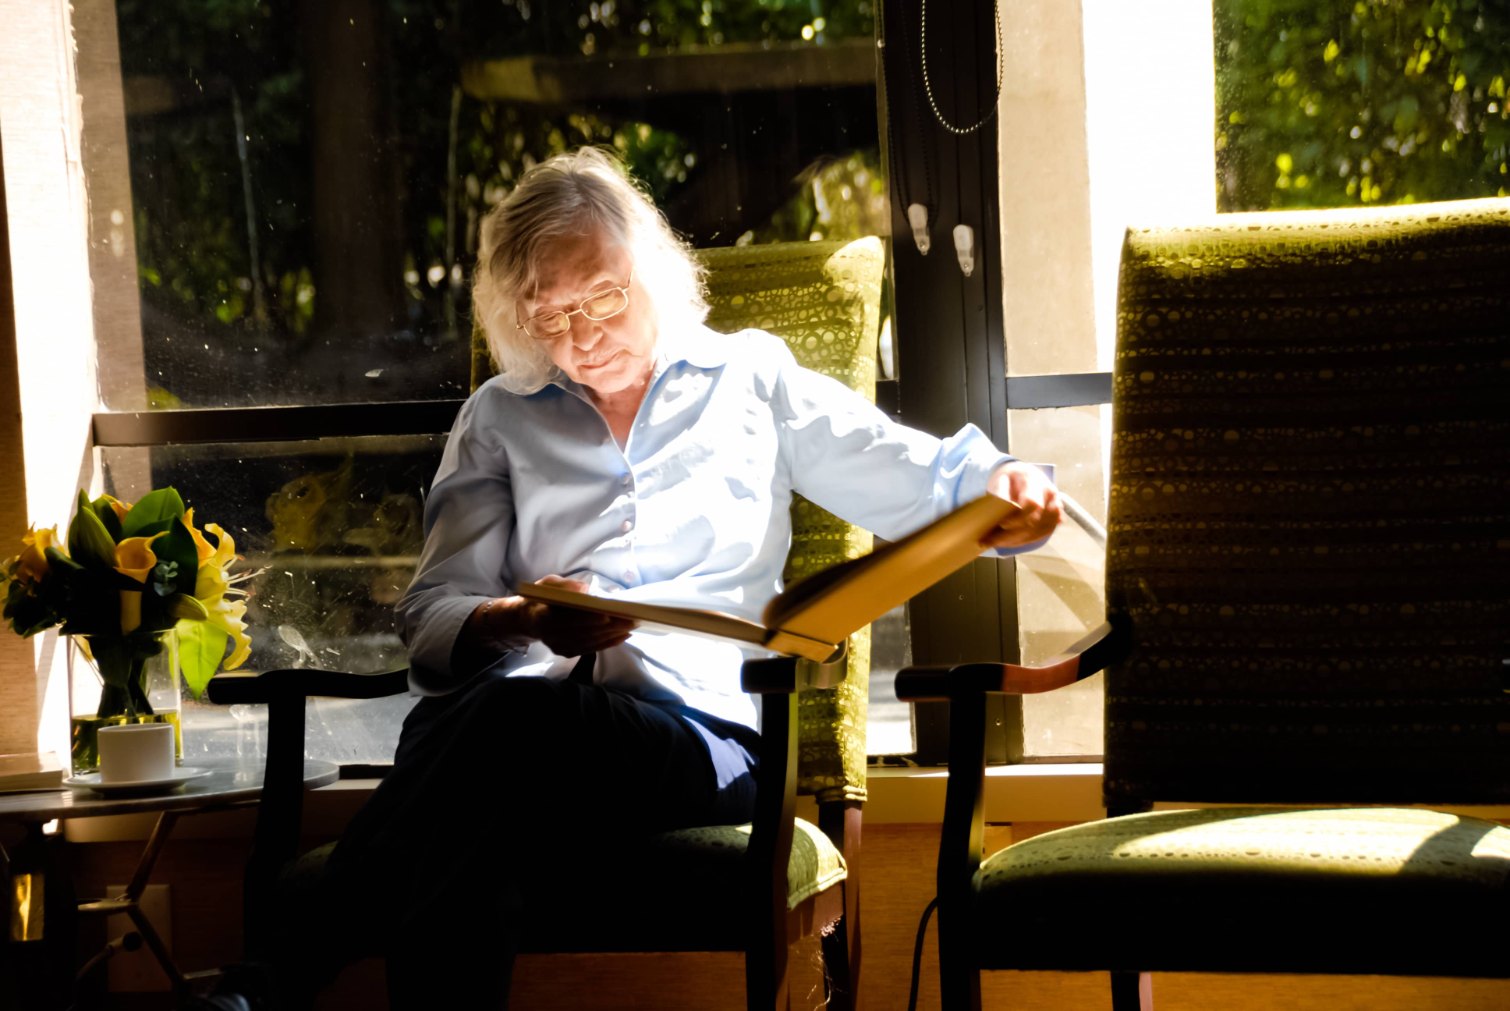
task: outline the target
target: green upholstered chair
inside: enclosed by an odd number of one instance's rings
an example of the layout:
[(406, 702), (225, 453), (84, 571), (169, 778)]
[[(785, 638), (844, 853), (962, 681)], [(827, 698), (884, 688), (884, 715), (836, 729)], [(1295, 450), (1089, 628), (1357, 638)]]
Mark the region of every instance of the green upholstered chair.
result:
[[(865, 798), (865, 714), (869, 660), (869, 630), (853, 636), (843, 661), (822, 667), (785, 658), (747, 663), (744, 688), (762, 696), (762, 740), (756, 816), (753, 825), (697, 828), (667, 833), (613, 853), (600, 870), (587, 868), (579, 887), (592, 901), (591, 917), (573, 902), (530, 912), (523, 950), (532, 952), (706, 950), (745, 950), (748, 1004), (752, 1009), (786, 1006), (788, 945), (799, 936), (821, 933), (832, 1007), (853, 1006), (859, 965), (858, 890), (851, 874), (859, 847), (861, 805)], [(726, 331), (758, 326), (785, 337), (800, 361), (874, 397), (875, 351), (885, 253), (879, 238), (847, 242), (799, 243), (699, 251), (708, 272), (712, 327)], [(375, 675), (279, 669), (258, 675), (221, 675), (208, 689), (214, 702), (269, 703), (268, 779), (246, 886), (248, 957), (268, 959), (290, 906), (311, 893), (331, 845), (297, 856), (305, 697), (375, 697), (407, 691), (404, 670)], [(802, 501), (795, 505), (788, 579), (818, 570), (869, 549), (869, 537)], [(819, 827), (794, 817), (797, 792), (817, 796)], [(621, 866), (637, 867), (634, 876), (616, 873)]]
[[(1487, 820), (1415, 807), (1506, 803), (1510, 784), (1510, 201), (1499, 199), (1367, 210), (1230, 215), (1196, 227), (1130, 230), (1122, 253), (1106, 576), (1109, 626), (1058, 662), (1034, 670), (989, 663), (900, 673), (899, 695), (951, 701), (951, 765), (938, 875), (941, 968), (946, 1008), (978, 1006), (980, 969), (1111, 970), (1114, 1007), (1138, 1007), (1140, 972), (1179, 971), (1510, 976), (1501, 933), (1510, 896), (1510, 831)], [(1035, 836), (982, 859), (980, 791), (985, 692), (1043, 691), (1106, 667), (1105, 801), (1113, 818)], [(1149, 810), (1155, 800), (1187, 808)]]

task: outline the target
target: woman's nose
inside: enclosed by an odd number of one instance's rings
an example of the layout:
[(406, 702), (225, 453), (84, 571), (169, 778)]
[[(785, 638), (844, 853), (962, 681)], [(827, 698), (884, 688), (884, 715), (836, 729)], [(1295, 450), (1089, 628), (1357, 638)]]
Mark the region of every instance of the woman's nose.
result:
[(600, 340), (603, 330), (601, 322), (590, 320), (584, 313), (572, 317), (569, 335), (572, 345), (580, 349), (587, 350), (592, 348)]

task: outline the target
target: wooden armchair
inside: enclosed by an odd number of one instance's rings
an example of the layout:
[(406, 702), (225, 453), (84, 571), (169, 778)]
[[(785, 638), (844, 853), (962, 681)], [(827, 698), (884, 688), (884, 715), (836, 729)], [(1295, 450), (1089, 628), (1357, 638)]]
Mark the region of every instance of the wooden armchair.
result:
[[(1227, 216), (1201, 227), (1129, 231), (1122, 258), (1107, 566), (1108, 626), (1060, 661), (1034, 669), (992, 663), (899, 673), (899, 696), (951, 702), (950, 774), (938, 867), (939, 947), (945, 1008), (978, 1007), (981, 969), (1110, 970), (1118, 1010), (1152, 1002), (1144, 972), (1177, 971), (1510, 976), (1500, 934), (1510, 889), (1510, 831), (1490, 821), (1413, 807), (1337, 807), (1332, 805), (1504, 804), (1510, 797), (1510, 395), (1510, 201), (1501, 199), (1383, 209)], [(1044, 691), (1106, 668), (1105, 796), (1111, 819), (1032, 837), (982, 859), (984, 693)], [(1246, 805), (1149, 812), (1152, 802)]]
[[(865, 722), (869, 652), (868, 630), (853, 637), (844, 660), (823, 667), (786, 658), (748, 662), (743, 673), (744, 689), (762, 697), (762, 735), (755, 819), (750, 826), (718, 826), (665, 833), (584, 872), (580, 888), (593, 897), (591, 918), (574, 905), (529, 911), (523, 951), (745, 951), (748, 1007), (766, 1009), (786, 1006), (788, 945), (799, 936), (821, 933), (831, 1007), (853, 1007), (859, 966), (858, 893), (854, 876), (865, 787)], [(874, 396), (874, 363), (884, 251), (879, 238), (849, 243), (808, 243), (702, 251), (709, 270), (711, 327), (727, 330), (759, 326), (786, 338), (800, 361)], [(269, 744), (264, 795), (246, 881), (246, 941), (249, 960), (276, 960), (284, 923), (317, 891), (323, 863), (333, 846), (298, 855), (305, 697), (318, 695), (363, 699), (407, 692), (406, 671), (361, 675), (305, 670), (276, 670), (257, 675), (224, 674), (212, 680), (208, 694), (217, 703), (263, 702), (269, 706)], [(868, 550), (869, 538), (807, 503), (795, 506), (789, 579)], [(821, 830), (794, 816), (798, 792), (818, 795)], [(617, 873), (627, 858), (639, 869), (635, 876)]]

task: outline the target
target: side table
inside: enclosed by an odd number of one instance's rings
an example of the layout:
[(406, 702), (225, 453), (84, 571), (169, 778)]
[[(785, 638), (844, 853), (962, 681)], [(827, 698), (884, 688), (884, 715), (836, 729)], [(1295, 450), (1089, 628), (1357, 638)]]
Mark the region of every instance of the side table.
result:
[[(209, 770), (209, 775), (187, 781), (170, 792), (141, 795), (108, 795), (88, 790), (64, 790), (0, 795), (0, 822), (25, 823), (29, 832), (39, 834), (46, 821), (156, 812), (157, 818), (126, 889), (120, 895), (78, 903), (78, 913), (93, 916), (125, 915), (180, 994), (184, 993), (195, 979), (212, 973), (185, 973), (178, 968), (160, 937), (140, 908), (140, 902), (163, 846), (182, 815), (217, 811), (257, 804), (262, 792), (263, 763), (260, 759), (242, 763), (234, 760), (196, 761), (193, 767)], [(305, 760), (302, 779), (307, 790), (337, 781), (340, 770), (333, 763)], [(112, 952), (112, 946), (85, 963), (76, 976), (76, 983)]]

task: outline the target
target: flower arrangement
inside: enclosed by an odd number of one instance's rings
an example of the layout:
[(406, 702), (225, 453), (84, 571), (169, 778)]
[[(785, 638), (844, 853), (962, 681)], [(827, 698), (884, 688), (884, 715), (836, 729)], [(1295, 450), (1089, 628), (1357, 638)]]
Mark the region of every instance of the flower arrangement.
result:
[(163, 634), (176, 633), (178, 666), (191, 693), (197, 699), (220, 666), (233, 670), (246, 660), (251, 649), (245, 623), (245, 592), (235, 587), (252, 573), (230, 574), (237, 559), (233, 537), (213, 522), (199, 529), (177, 490), (167, 487), (150, 492), (132, 506), (105, 494), (91, 501), (82, 491), (64, 543), (60, 542), (56, 528), (32, 529), (24, 536), (21, 552), (3, 564), (6, 587), (3, 615), (16, 633), (26, 637), (55, 626), (84, 646), (104, 681), (98, 715), (137, 718), (152, 713), (139, 677), (145, 660), (163, 652)]

